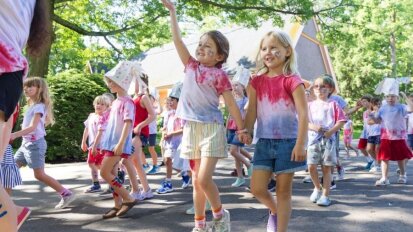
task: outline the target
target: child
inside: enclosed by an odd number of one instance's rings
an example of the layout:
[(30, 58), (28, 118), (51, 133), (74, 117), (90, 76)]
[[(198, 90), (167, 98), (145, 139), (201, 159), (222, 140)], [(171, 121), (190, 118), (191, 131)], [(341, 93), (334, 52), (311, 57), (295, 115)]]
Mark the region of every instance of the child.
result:
[(114, 207), (104, 214), (101, 218), (106, 219), (126, 214), (137, 202), (122, 185), (120, 179), (112, 173), (113, 168), (123, 158), (122, 162), (128, 170), (133, 169), (132, 162), (128, 159), (132, 153), (132, 126), (134, 121), (135, 111), (133, 100), (127, 95), (127, 91), (133, 79), (136, 78), (137, 73), (134, 62), (125, 61), (120, 63), (107, 73), (105, 75), (105, 80), (110, 91), (117, 94), (117, 98), (112, 104), (107, 126), (106, 131), (102, 139), (101, 148), (104, 158), (102, 164), (100, 175), (113, 189)]
[[(101, 144), (101, 139), (104, 131), (107, 125), (108, 113), (107, 109), (109, 108), (110, 104), (108, 98), (102, 95), (95, 98), (93, 104), (95, 112), (90, 114), (87, 119), (84, 123), (85, 127), (82, 139), (82, 148), (83, 152), (88, 151), (88, 155), (87, 162), (91, 170), (92, 184), (89, 188), (85, 190), (86, 193), (90, 193), (97, 192), (101, 191), (101, 188), (98, 177), (98, 172), (100, 168), (103, 158), (104, 157), (100, 150)], [(85, 141), (88, 139), (89, 147)]]
[[(245, 164), (248, 169), (248, 175), (251, 176), (252, 172), (252, 165), (249, 159), (241, 154), (241, 150), (244, 144), (239, 141), (236, 134), (237, 127), (233, 118), (229, 115), (227, 123), (227, 143), (230, 144), (230, 153), (235, 159), (236, 171), (237, 177), (235, 181), (231, 186), (235, 187), (239, 187), (245, 184), (245, 181), (243, 173), (243, 165)], [(244, 109), (247, 104), (248, 100), (244, 93), (245, 89), (244, 85), (237, 81), (233, 81), (232, 85), (234, 98), (235, 98), (237, 105), (241, 112), (241, 116), (245, 116), (245, 109)]]
[(35, 178), (55, 190), (61, 196), (61, 201), (54, 207), (57, 209), (61, 209), (67, 207), (75, 198), (75, 194), (71, 191), (65, 188), (56, 180), (52, 177), (46, 174), (44, 170), (46, 149), (47, 147), (45, 138), (46, 132), (44, 127), (54, 123), (52, 100), (45, 79), (38, 77), (32, 77), (25, 80), (24, 84), (24, 93), (27, 98), (28, 107), (25, 111), (22, 126), (22, 130), (12, 133), (11, 138), (13, 140), (20, 137), (23, 137), (22, 145), (15, 154), (15, 160), (18, 166), (20, 167), (28, 165), (33, 170)]
[(348, 159), (350, 156), (350, 152), (349, 154), (350, 149), (356, 152), (356, 156), (359, 156), (358, 150), (351, 145), (352, 141), (354, 128), (353, 127), (353, 123), (351, 119), (351, 114), (348, 118), (347, 122), (346, 122), (343, 127), (343, 131), (344, 137), (343, 135), (343, 140), (345, 147), (346, 153)]
[(361, 108), (361, 107), (365, 108), (365, 110), (362, 115), (363, 119), (363, 129), (360, 135), (358, 146), (357, 148), (359, 149), (366, 158), (367, 162), (365, 169), (369, 171), (373, 165), (374, 161), (367, 152), (366, 147), (367, 149), (368, 135), (368, 129), (367, 131), (368, 126), (369, 116), (372, 109), (371, 102), (372, 96), (368, 95), (364, 95), (357, 104), (357, 109)]
[[(380, 172), (380, 165), (375, 155), (379, 152), (380, 142), (381, 126), (378, 122), (378, 124), (368, 124), (367, 127), (367, 131), (368, 135), (367, 144), (366, 150), (371, 157), (375, 162), (369, 171), (374, 173), (376, 172)], [(381, 99), (377, 97), (373, 97), (371, 101), (372, 109), (369, 115), (369, 119), (374, 117), (377, 113), (381, 105)]]
[[(249, 103), (245, 121), (246, 130), (250, 133), (257, 118), (257, 125), (255, 137), (258, 138), (253, 159), (253, 171), (251, 179), (251, 193), (270, 210), (267, 226), (267, 231), (287, 231), (291, 210), (292, 181), (295, 171), (303, 170), (307, 167), (305, 161), (306, 157), (305, 144), (307, 139), (308, 123), (307, 104), (303, 82), (298, 75), (296, 55), (290, 37), (284, 31), (269, 31), (262, 39), (260, 43), (260, 49), (257, 55), (257, 74), (251, 81), (248, 91)], [(276, 200), (267, 189), (268, 182), (273, 174), (276, 174)], [(251, 137), (244, 133), (239, 136), (242, 142), (251, 143)]]
[(192, 58), (181, 38), (174, 5), (170, 0), (161, 0), (170, 13), (173, 40), (180, 58), (185, 67), (185, 74), (180, 100), (178, 104), (176, 115), (185, 121), (181, 149), (181, 158), (193, 160), (191, 167), (193, 182), (193, 194), (195, 210), (195, 226), (193, 231), (207, 231), (205, 217), (205, 208), (206, 198), (211, 203), (214, 219), (211, 227), (212, 231), (230, 231), (230, 216), (229, 211), (223, 209), (218, 189), (212, 178), (218, 159), (226, 157), (225, 129), (222, 114), (218, 108), (220, 95), (222, 95), (230, 113), (234, 118), (238, 128), (243, 130), (241, 115), (231, 93), (231, 85), (228, 76), (221, 68), (223, 63), (225, 63), (229, 53), (229, 43), (225, 36), (218, 31), (210, 31), (202, 35), (195, 53), (196, 59)]
[[(166, 170), (166, 180), (162, 181), (161, 185), (157, 190), (157, 194), (162, 194), (169, 193), (173, 191), (173, 187), (171, 182), (172, 170), (173, 166), (171, 162), (180, 160), (175, 160), (175, 157), (179, 156), (179, 148), (182, 140), (183, 124), (182, 120), (176, 116), (176, 110), (179, 100), (181, 90), (179, 85), (175, 85), (171, 92), (169, 96), (169, 105), (171, 109), (168, 113), (168, 116), (165, 122), (164, 135), (164, 155)], [(189, 177), (187, 173), (185, 176), (185, 180), (189, 183)], [(182, 178), (184, 179), (184, 175)]]
[[(397, 183), (403, 184), (407, 184), (407, 177), (405, 173), (405, 160), (410, 159), (413, 157), (412, 153), (408, 147), (406, 141), (406, 137), (407, 133), (406, 126), (404, 119), (407, 114), (407, 110), (406, 107), (398, 102), (398, 89), (393, 90), (393, 91), (386, 93), (386, 104), (380, 107), (376, 117), (368, 123), (381, 123), (382, 128), (381, 131), (381, 145), (376, 158), (381, 162), (381, 171), (382, 175), (381, 179), (377, 180), (375, 184), (377, 186), (385, 186), (390, 184), (388, 177), (389, 160), (397, 161), (400, 171), (400, 175)], [(410, 108), (413, 108), (413, 103), (406, 97), (405, 99)]]
[(158, 155), (155, 149), (157, 133), (157, 124), (156, 115), (158, 115), (162, 113), (162, 109), (159, 104), (155, 97), (151, 94), (149, 97), (153, 107), (155, 115), (155, 119), (149, 124), (149, 133), (148, 146), (148, 150), (151, 156), (153, 165), (151, 169), (147, 172), (147, 174), (152, 175), (158, 173), (160, 168), (158, 164)]
[[(337, 156), (336, 141), (338, 137), (336, 133), (344, 124), (346, 120), (344, 113), (335, 101), (330, 101), (328, 100), (331, 94), (330, 89), (326, 86), (330, 86), (335, 83), (332, 78), (324, 75), (316, 79), (313, 87), (316, 99), (308, 104), (309, 116), (309, 132), (308, 130), (309, 145), (307, 151), (307, 162), (311, 178), (314, 185), (314, 190), (310, 197), (310, 200), (320, 206), (329, 206), (331, 203), (329, 196), (331, 180), (331, 170), (337, 163)], [(318, 175), (317, 166), (322, 164), (323, 182), (323, 186), (321, 186)]]

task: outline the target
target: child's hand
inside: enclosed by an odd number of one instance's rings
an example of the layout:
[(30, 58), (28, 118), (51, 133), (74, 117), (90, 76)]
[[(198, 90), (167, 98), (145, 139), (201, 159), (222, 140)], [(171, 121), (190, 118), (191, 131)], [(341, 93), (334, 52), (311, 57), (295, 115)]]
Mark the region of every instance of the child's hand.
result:
[(115, 156), (120, 156), (123, 152), (123, 145), (118, 143), (114, 148), (114, 149), (113, 151)]
[(329, 130), (330, 131), (327, 131), (324, 133), (324, 137), (328, 139), (329, 138), (334, 134)]
[(12, 141), (16, 139), (17, 137), (16, 138), (15, 133), (12, 133), (10, 136), (10, 141)]
[(250, 145), (252, 143), (252, 139), (250, 135), (247, 133), (240, 133), (242, 134), (238, 134), (238, 138), (240, 142), (246, 144)]
[(81, 148), (83, 152), (86, 152), (87, 150), (87, 146), (86, 142), (82, 141)]
[(97, 153), (97, 149), (95, 145), (92, 146), (92, 151), (91, 152), (94, 157)]
[(171, 12), (175, 12), (175, 7), (173, 3), (169, 0), (162, 0), (163, 5)]
[(306, 160), (306, 149), (305, 151), (304, 146), (297, 146), (297, 144), (296, 144), (293, 149), (291, 156), (291, 161), (300, 162), (302, 162)]
[(142, 127), (141, 129), (141, 127), (139, 123), (133, 130), (134, 134), (136, 135), (140, 135)]

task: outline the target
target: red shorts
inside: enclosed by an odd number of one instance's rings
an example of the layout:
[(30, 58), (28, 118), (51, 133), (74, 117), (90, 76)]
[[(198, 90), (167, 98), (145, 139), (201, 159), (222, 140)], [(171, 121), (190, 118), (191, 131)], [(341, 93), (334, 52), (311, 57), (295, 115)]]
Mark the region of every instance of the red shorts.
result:
[(359, 141), (357, 148), (363, 150), (365, 150), (367, 146), (368, 139), (360, 138)]
[[(114, 152), (112, 151), (103, 150), (103, 152), (102, 152), (105, 157), (111, 157), (115, 156)], [(127, 158), (131, 155), (123, 153), (119, 156), (122, 158), (129, 159)]]
[(92, 154), (92, 150), (90, 149), (88, 153), (87, 163), (90, 164), (101, 165), (103, 160), (104, 156), (98, 148), (97, 150), (97, 154), (93, 155)]

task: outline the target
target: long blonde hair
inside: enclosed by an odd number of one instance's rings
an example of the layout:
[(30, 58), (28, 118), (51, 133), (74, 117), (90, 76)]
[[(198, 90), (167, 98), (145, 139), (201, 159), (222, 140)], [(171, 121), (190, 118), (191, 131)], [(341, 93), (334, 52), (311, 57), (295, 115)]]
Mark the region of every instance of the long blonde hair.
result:
[(287, 76), (295, 74), (299, 74), (297, 62), (297, 55), (294, 48), (293, 47), (292, 41), (290, 37), (286, 32), (279, 30), (272, 30), (264, 35), (260, 42), (259, 49), (256, 58), (256, 69), (255, 73), (259, 74), (263, 74), (268, 72), (268, 67), (266, 67), (260, 55), (260, 52), (264, 39), (268, 37), (272, 37), (278, 41), (279, 41), (282, 46), (287, 49), (291, 49), (291, 54), (287, 57), (283, 66), (283, 73), (286, 77)]
[(25, 80), (24, 85), (26, 87), (30, 87), (34, 86), (38, 88), (37, 95), (34, 100), (27, 98), (28, 105), (33, 105), (38, 103), (42, 103), (45, 104), (46, 108), (46, 115), (45, 122), (46, 126), (50, 124), (53, 125), (55, 121), (54, 119), (53, 108), (53, 102), (51, 98), (51, 96), (48, 89), (48, 86), (44, 78), (36, 77), (30, 77)]

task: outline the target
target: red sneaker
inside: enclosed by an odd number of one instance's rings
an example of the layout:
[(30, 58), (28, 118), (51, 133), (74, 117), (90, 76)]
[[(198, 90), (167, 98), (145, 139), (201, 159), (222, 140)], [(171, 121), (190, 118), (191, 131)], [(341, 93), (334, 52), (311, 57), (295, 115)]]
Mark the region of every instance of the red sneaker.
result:
[(28, 207), (24, 207), (22, 211), (20, 213), (17, 218), (17, 228), (18, 230), (25, 221), (28, 217), (30, 215), (31, 211)]

